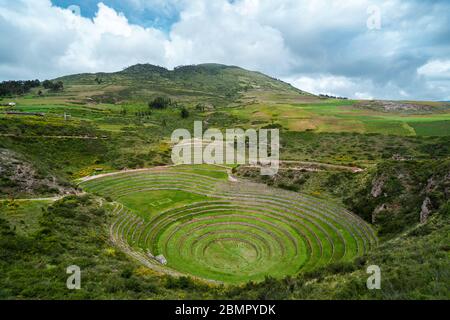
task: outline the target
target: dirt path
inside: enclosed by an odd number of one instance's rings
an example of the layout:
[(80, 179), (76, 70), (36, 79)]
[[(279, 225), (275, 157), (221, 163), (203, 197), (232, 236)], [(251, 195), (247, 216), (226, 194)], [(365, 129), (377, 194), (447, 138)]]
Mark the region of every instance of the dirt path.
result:
[(49, 201), (54, 202), (60, 200), (65, 197), (67, 196), (74, 195), (81, 196), (87, 194), (84, 192), (75, 192), (77, 193), (70, 194), (66, 194), (53, 197), (48, 197), (28, 198), (24, 198), (4, 199), (0, 199), (0, 202), (3, 202), (12, 200), (20, 202), (33, 201)]
[[(279, 170), (307, 171), (311, 171), (315, 172), (324, 171), (320, 168), (325, 168), (337, 170), (349, 171), (355, 173), (362, 172), (366, 170), (358, 167), (351, 166), (337, 165), (325, 163), (315, 162), (296, 161), (286, 160), (282, 160), (279, 164), (295, 164), (299, 165), (310, 166), (311, 167), (291, 167), (279, 168)], [(77, 180), (78, 183), (81, 183), (105, 177), (112, 176), (124, 173), (140, 172), (161, 170), (164, 169), (179, 166), (177, 165), (168, 165), (164, 166), (161, 166), (149, 168), (133, 169), (127, 169), (119, 171), (83, 177)], [(236, 177), (232, 175), (232, 168), (224, 165), (216, 164), (214, 166), (225, 169), (228, 175), (228, 180), (231, 182), (240, 182)], [(241, 167), (255, 167), (259, 168), (259, 166), (242, 165)]]
[(360, 172), (365, 171), (365, 169), (358, 167), (354, 166), (338, 165), (326, 163), (317, 162), (299, 161), (287, 160), (283, 160), (279, 162), (282, 164), (285, 163), (289, 164), (310, 165), (316, 165), (320, 167), (322, 167), (334, 169), (348, 170), (354, 172)]
[(108, 139), (104, 137), (90, 136), (72, 136), (54, 135), (56, 136), (50, 135), (28, 135), (8, 134), (0, 134), (0, 137), (4, 137), (23, 138), (36, 138), (57, 139), (76, 139), (87, 140), (91, 140)]
[(54, 202), (59, 200), (64, 197), (62, 196), (58, 196), (60, 197), (41, 198), (37, 198), (21, 199), (0, 199), (0, 202), (10, 201), (11, 200), (19, 202), (36, 201), (49, 201)]
[(124, 169), (126, 170), (117, 171), (109, 173), (100, 174), (92, 176), (88, 176), (80, 178), (76, 180), (79, 184), (80, 183), (97, 179), (105, 177), (112, 176), (124, 173), (140, 172), (151, 171), (159, 170), (172, 167), (174, 167), (177, 165), (168, 165), (166, 166), (161, 166), (149, 168), (133, 169)]
[[(357, 173), (365, 171), (365, 169), (359, 167), (353, 166), (338, 165), (326, 163), (316, 162), (301, 161), (285, 160), (280, 160), (279, 162), (280, 166), (279, 170), (282, 171), (290, 170), (297, 171), (304, 171), (317, 172), (329, 170), (349, 171), (353, 173)], [(240, 167), (247, 168), (260, 168), (260, 165), (244, 165)], [(295, 166), (282, 166), (283, 164), (293, 165)]]

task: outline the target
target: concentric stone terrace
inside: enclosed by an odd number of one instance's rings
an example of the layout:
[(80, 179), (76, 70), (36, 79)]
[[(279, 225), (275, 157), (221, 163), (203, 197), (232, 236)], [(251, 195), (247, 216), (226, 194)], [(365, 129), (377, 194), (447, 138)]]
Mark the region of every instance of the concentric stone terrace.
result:
[[(234, 283), (252, 280), (260, 280), (269, 275), (277, 277), (292, 275), (334, 262), (349, 260), (369, 250), (377, 242), (373, 230), (362, 220), (332, 202), (309, 196), (244, 181), (230, 181), (224, 169), (212, 166), (160, 168), (108, 175), (85, 181), (80, 185), (87, 191), (113, 198), (117, 204), (114, 212), (117, 218), (111, 227), (111, 238), (127, 253), (157, 271), (175, 274), (186, 274), (205, 279)], [(163, 255), (168, 264), (160, 263), (154, 257)]]

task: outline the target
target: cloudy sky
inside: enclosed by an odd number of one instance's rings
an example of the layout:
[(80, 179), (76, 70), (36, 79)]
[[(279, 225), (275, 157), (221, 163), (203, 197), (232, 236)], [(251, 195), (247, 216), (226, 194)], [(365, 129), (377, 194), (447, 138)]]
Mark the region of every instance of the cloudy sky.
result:
[(13, 79), (51, 78), (72, 73), (104, 71), (117, 71), (136, 63), (151, 63), (171, 68), (180, 65), (214, 62), (235, 65), (269, 74), (287, 81), (300, 88), (315, 93), (323, 93), (360, 98), (450, 100), (450, 0), (439, 0), (254, 0), (105, 0), (101, 2), (93, 0), (0, 0), (0, 80)]

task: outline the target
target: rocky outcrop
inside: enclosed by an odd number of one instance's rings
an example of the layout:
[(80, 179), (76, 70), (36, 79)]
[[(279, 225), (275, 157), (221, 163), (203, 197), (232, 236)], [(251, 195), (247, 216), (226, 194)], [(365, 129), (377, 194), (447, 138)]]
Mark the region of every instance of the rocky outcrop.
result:
[(372, 215), (372, 223), (375, 224), (376, 222), (377, 216), (382, 212), (388, 210), (388, 207), (386, 203), (384, 203), (376, 207)]
[[(418, 114), (429, 113), (434, 111), (438, 108), (435, 106), (423, 104), (411, 103), (395, 101), (377, 100), (371, 101), (366, 101), (356, 104), (356, 107), (384, 112), (409, 113)], [(441, 109), (445, 109), (447, 107), (441, 107)]]
[(57, 178), (51, 175), (45, 175), (38, 171), (33, 164), (25, 159), (25, 157), (18, 153), (7, 149), (0, 149), (0, 194), (5, 196), (12, 195), (16, 196), (39, 195), (54, 195), (75, 194), (75, 190), (60, 183)]
[(383, 188), (385, 182), (385, 178), (384, 176), (380, 176), (380, 177), (375, 178), (372, 183), (372, 187), (371, 192), (372, 197), (377, 198), (382, 194)]
[(423, 203), (422, 202), (420, 217), (420, 222), (423, 223), (427, 222), (428, 218), (431, 213), (432, 205), (431, 201), (429, 197), (426, 197)]

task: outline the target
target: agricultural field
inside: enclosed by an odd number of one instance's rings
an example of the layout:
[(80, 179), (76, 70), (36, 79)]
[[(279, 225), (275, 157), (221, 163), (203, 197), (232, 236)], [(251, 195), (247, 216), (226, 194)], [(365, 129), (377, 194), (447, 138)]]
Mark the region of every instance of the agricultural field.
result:
[[(348, 261), (368, 251), (377, 241), (374, 231), (362, 220), (332, 203), (311, 197), (265, 187), (245, 181), (228, 182), (225, 176), (218, 178), (217, 169), (173, 167), (169, 168), (108, 175), (82, 182), (80, 186), (87, 191), (110, 197), (118, 203), (115, 212), (117, 219), (111, 227), (111, 233), (114, 241), (147, 261), (149, 266), (159, 264), (153, 257), (163, 255), (167, 261), (167, 272), (178, 272), (204, 279), (236, 284), (252, 280), (262, 280), (269, 275), (278, 278), (317, 268), (334, 262)], [(158, 271), (165, 269), (157, 266)]]
[(450, 110), (448, 106), (442, 110), (436, 106), (437, 113), (433, 114), (406, 114), (396, 111), (384, 112), (361, 107), (359, 101), (329, 99), (321, 101), (305, 102), (298, 104), (283, 104), (271, 102), (261, 103), (232, 108), (230, 111), (232, 115), (246, 120), (254, 124), (271, 123), (276, 123), (290, 131), (299, 132), (309, 131), (323, 133), (340, 132), (367, 133), (375, 133), (387, 135), (408, 136), (446, 136), (450, 134), (448, 128), (450, 121)]

